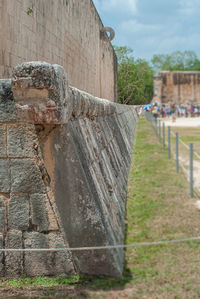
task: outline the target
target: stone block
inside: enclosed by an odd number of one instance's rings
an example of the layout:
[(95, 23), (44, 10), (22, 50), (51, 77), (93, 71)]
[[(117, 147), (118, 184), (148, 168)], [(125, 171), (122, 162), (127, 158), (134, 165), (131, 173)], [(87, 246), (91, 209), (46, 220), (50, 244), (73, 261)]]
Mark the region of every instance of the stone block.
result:
[(0, 233), (2, 233), (3, 235), (5, 226), (6, 209), (3, 196), (0, 196)]
[(29, 199), (28, 195), (24, 195), (20, 194), (21, 195), (11, 194), (11, 198), (8, 205), (8, 229), (27, 230), (29, 226)]
[(200, 85), (200, 72), (196, 71), (186, 72), (188, 71), (177, 71), (169, 72), (162, 71), (155, 74), (154, 79), (154, 97), (152, 101), (154, 102), (156, 101), (164, 104), (169, 103), (173, 104), (174, 102), (177, 104), (190, 105), (192, 100), (195, 105), (199, 102), (200, 92), (199, 83)]
[(11, 160), (11, 174), (12, 184), (11, 188), (13, 192), (17, 192), (40, 193), (44, 193), (46, 190), (39, 167), (36, 164), (34, 160), (28, 159), (15, 159)]
[[(6, 252), (5, 255), (5, 275), (8, 277), (17, 277), (22, 275), (23, 271), (23, 253), (21, 252), (13, 252), (15, 253), (10, 252)], [(5, 242), (5, 247), (8, 248), (22, 248), (22, 232), (15, 230), (11, 230), (13, 231), (9, 231), (6, 237)]]
[(9, 79), (1, 79), (0, 82), (0, 122), (5, 122), (16, 121), (17, 117), (16, 118), (15, 107), (15, 103), (13, 99), (13, 95), (11, 89), (11, 80)]
[[(24, 257), (24, 272), (26, 276), (40, 276), (51, 275), (51, 271), (52, 267), (50, 260), (50, 253), (48, 252), (25, 252)], [(42, 233), (36, 232), (25, 232), (24, 235), (24, 244), (25, 248), (49, 248), (49, 246), (48, 235)]]
[[(73, 275), (75, 274), (74, 266), (73, 266), (71, 253), (68, 251), (59, 251), (57, 252), (52, 252), (51, 255), (52, 275), (56, 276)], [(51, 248), (64, 248), (69, 247), (69, 245), (66, 241), (65, 243), (63, 237), (60, 233), (55, 233), (53, 232), (49, 234), (49, 244)]]
[(0, 233), (4, 233), (5, 225), (5, 221), (6, 211), (5, 207), (1, 207), (0, 210)]
[(10, 125), (8, 128), (8, 153), (9, 157), (29, 157), (31, 158), (35, 156), (34, 146), (37, 142), (37, 137), (34, 126), (33, 125), (29, 125), (27, 124), (26, 126), (22, 125)]
[(81, 101), (80, 92), (78, 89), (74, 88), (71, 87), (71, 99), (73, 107), (72, 109), (73, 117), (75, 117), (75, 118), (81, 115), (83, 110), (82, 109)]
[(55, 199), (54, 194), (52, 191), (50, 191), (46, 194), (48, 195), (46, 198), (46, 207), (48, 215), (49, 221), (49, 225), (48, 229), (51, 231), (55, 231), (59, 229), (58, 223), (58, 219), (59, 219), (57, 207), (55, 203)]
[(10, 176), (9, 161), (6, 159), (0, 159), (0, 192), (4, 192), (6, 193), (10, 191)]
[[(1, 278), (4, 274), (4, 253), (0, 251), (0, 272)], [(3, 236), (4, 235), (0, 234), (0, 248), (3, 248)]]
[[(57, 252), (50, 252), (47, 251), (43, 252), (25, 252), (24, 271), (25, 275), (30, 276), (35, 276), (52, 275), (56, 276), (67, 275), (74, 275), (75, 273), (74, 267), (72, 261), (72, 257), (70, 253), (65, 251)], [(24, 235), (24, 240), (25, 248), (63, 248), (67, 246), (64, 241), (63, 236), (59, 233), (52, 232), (48, 234), (44, 234), (36, 232), (25, 232)]]
[(6, 143), (6, 126), (4, 125), (0, 125), (0, 157), (5, 157), (7, 156)]
[(27, 62), (15, 67), (13, 71), (12, 89), (15, 102), (16, 102), (16, 112), (19, 120), (25, 122), (39, 124), (64, 124), (71, 116), (72, 109), (71, 108), (72, 103), (69, 99), (69, 86), (67, 76), (64, 68), (58, 65), (54, 65), (44, 62)]
[(32, 220), (32, 224), (37, 226), (37, 230), (41, 232), (42, 231), (48, 231), (49, 225), (49, 221), (48, 214), (46, 209), (46, 205), (45, 203), (47, 199), (45, 194), (34, 194), (30, 196), (31, 202)]

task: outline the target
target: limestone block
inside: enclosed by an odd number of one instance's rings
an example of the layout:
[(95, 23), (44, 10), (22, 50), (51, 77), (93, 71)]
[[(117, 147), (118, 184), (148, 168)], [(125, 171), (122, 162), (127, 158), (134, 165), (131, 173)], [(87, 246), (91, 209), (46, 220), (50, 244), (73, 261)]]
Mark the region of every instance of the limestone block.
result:
[(85, 116), (88, 115), (88, 111), (89, 109), (86, 99), (86, 94), (81, 92), (80, 95), (81, 107), (82, 107), (81, 111), (82, 110), (81, 112), (83, 117), (87, 117)]
[(0, 125), (0, 157), (6, 157), (7, 153), (6, 152), (6, 126), (4, 125)]
[(48, 231), (49, 225), (49, 220), (45, 202), (47, 200), (45, 194), (32, 194), (30, 197), (31, 201), (32, 219), (32, 224), (37, 226), (38, 227), (38, 231)]
[(62, 124), (67, 122), (71, 115), (71, 103), (69, 99), (68, 87), (68, 81), (66, 73), (63, 67), (43, 62), (27, 62), (15, 67), (13, 71), (12, 90), (14, 99), (16, 103), (16, 108), (19, 121), (38, 124)]
[(29, 200), (28, 195), (19, 195), (11, 194), (11, 199), (9, 200), (8, 209), (8, 229), (27, 230), (29, 226)]
[(115, 113), (116, 112), (116, 108), (114, 104), (109, 101), (108, 100), (99, 98), (78, 89), (71, 86), (70, 85), (69, 90), (70, 96), (72, 104), (72, 116), (76, 118), (82, 116), (80, 117), (85, 117), (92, 118), (104, 115), (110, 115)]
[(115, 176), (117, 178), (119, 174), (120, 168), (120, 160), (118, 158), (112, 143), (111, 141), (110, 143), (106, 149), (110, 154), (110, 161), (113, 173)]
[(108, 124), (108, 120), (107, 122), (108, 116), (104, 117), (103, 117), (99, 119), (99, 125), (101, 129), (103, 140), (104, 138), (104, 147), (106, 147), (110, 142), (113, 138), (113, 133), (110, 128)]
[(1, 207), (0, 210), (0, 233), (4, 233), (5, 223), (6, 210), (5, 207)]
[(34, 146), (37, 142), (37, 136), (35, 130), (35, 128), (31, 125), (21, 126), (23, 125), (11, 125), (9, 126), (8, 127), (8, 153), (9, 157), (29, 157), (31, 158), (35, 156)]
[(6, 209), (3, 197), (4, 196), (0, 196), (0, 233), (2, 233), (3, 235), (5, 226)]
[[(4, 263), (3, 258), (4, 260), (4, 256), (3, 252), (0, 252), (0, 272), (1, 278), (4, 274)], [(0, 234), (0, 248), (3, 248), (3, 236), (4, 235)]]
[[(25, 252), (24, 257), (24, 269), (25, 275), (30, 276), (40, 276), (51, 275), (51, 272), (52, 266), (50, 262), (51, 261), (49, 252)], [(25, 232), (24, 235), (24, 244), (25, 248), (49, 248), (49, 246), (48, 235), (42, 234), (44, 233), (34, 232)]]
[(71, 99), (73, 107), (72, 110), (73, 116), (76, 117), (80, 116), (82, 113), (82, 107), (81, 103), (82, 104), (80, 95), (80, 91), (79, 90), (75, 88), (71, 88)]
[(15, 121), (16, 119), (15, 107), (15, 103), (13, 99), (13, 95), (11, 89), (11, 80), (9, 79), (1, 79), (0, 82), (0, 122), (6, 122)]
[[(50, 252), (47, 251), (43, 252), (25, 252), (24, 267), (24, 271), (27, 276), (35, 276), (52, 275), (56, 276), (69, 275), (74, 275), (75, 271), (73, 266), (71, 254), (65, 251), (57, 252)], [(63, 248), (67, 246), (64, 241), (62, 235), (59, 233), (52, 232), (48, 234), (44, 234), (36, 232), (25, 232), (24, 235), (24, 240), (25, 248)]]
[(10, 190), (10, 176), (9, 165), (9, 161), (6, 159), (0, 159), (0, 192), (9, 192)]
[[(69, 275), (74, 275), (75, 273), (74, 266), (73, 266), (71, 253), (68, 251), (59, 251), (57, 252), (53, 252), (51, 253), (52, 267), (52, 275), (58, 276)], [(56, 233), (53, 232), (49, 234), (49, 243), (51, 248), (64, 248), (69, 247), (69, 243), (68, 245), (66, 241), (65, 243), (62, 236), (63, 235)]]
[(35, 164), (34, 160), (28, 159), (12, 159), (11, 162), (11, 174), (12, 186), (11, 188), (13, 192), (17, 192), (40, 193), (44, 193), (46, 190), (39, 167)]
[[(12, 253), (10, 252), (6, 252), (5, 255), (5, 275), (8, 277), (17, 277), (21, 275), (22, 275), (23, 255), (23, 253), (21, 252), (16, 252)], [(6, 237), (5, 243), (5, 247), (8, 248), (22, 248), (22, 232), (15, 230), (11, 230), (13, 231), (9, 231)]]

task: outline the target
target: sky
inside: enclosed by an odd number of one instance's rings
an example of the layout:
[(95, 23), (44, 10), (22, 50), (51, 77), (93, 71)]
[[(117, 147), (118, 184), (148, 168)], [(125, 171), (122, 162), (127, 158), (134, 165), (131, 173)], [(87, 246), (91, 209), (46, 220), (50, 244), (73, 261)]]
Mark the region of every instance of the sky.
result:
[(115, 32), (115, 38), (112, 42), (113, 45), (122, 46), (126, 46), (132, 48), (134, 57), (138, 58), (142, 58), (150, 61), (154, 54), (169, 54), (175, 51), (193, 50), (200, 60), (200, 0), (93, 0), (94, 3), (105, 27), (109, 26), (113, 28)]

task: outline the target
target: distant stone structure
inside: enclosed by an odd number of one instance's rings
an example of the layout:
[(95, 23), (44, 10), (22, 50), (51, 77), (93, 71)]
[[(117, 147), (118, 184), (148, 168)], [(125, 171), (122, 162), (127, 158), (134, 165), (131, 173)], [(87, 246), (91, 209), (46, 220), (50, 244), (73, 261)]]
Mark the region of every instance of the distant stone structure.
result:
[[(72, 85), (93, 95), (98, 97), (105, 98), (111, 101), (117, 101), (117, 61), (116, 56), (110, 41), (114, 35), (110, 27), (104, 27), (92, 0), (8, 0), (0, 0), (0, 78), (9, 78), (12, 74), (12, 69), (18, 64), (28, 61), (45, 61), (49, 63), (62, 65), (66, 70)], [(108, 36), (105, 31), (109, 32)]]
[(157, 101), (160, 103), (168, 104), (167, 103), (183, 104), (200, 103), (200, 72), (194, 72), (172, 71), (174, 72), (167, 71), (157, 72), (154, 78), (154, 96), (153, 101)]
[[(14, 69), (12, 79), (0, 79), (0, 248), (52, 248), (98, 246), (118, 244), (123, 244), (125, 236), (126, 193), (129, 170), (133, 148), (137, 118), (136, 108), (132, 106), (120, 105), (94, 96), (70, 86), (65, 71), (61, 66), (37, 62), (30, 62), (18, 66)], [(124, 262), (124, 250), (119, 248), (110, 250), (101, 250), (38, 252), (0, 252), (0, 275), (8, 277), (54, 275), (72, 275), (78, 273), (93, 275), (121, 276), (123, 270)]]

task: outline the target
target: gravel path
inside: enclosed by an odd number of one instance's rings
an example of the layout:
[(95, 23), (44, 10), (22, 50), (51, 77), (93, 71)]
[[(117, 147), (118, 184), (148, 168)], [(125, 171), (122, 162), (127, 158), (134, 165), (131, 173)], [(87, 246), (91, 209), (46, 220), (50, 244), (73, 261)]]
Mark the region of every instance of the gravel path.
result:
[(173, 123), (171, 118), (160, 118), (161, 121), (165, 123), (166, 126), (183, 127), (200, 127), (200, 117), (189, 118), (190, 117), (186, 118), (176, 118), (176, 121), (174, 122)]

